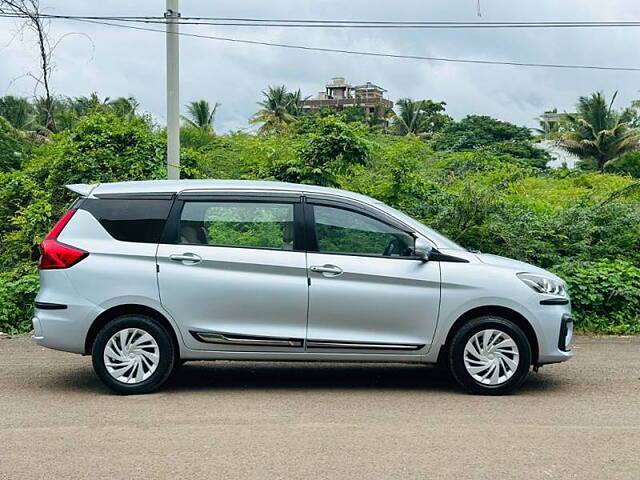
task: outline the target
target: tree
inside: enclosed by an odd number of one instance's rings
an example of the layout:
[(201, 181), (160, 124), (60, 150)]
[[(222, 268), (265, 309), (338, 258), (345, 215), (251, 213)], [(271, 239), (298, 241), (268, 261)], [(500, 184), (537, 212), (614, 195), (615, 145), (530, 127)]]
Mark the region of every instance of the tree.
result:
[(190, 102), (187, 106), (188, 113), (188, 117), (182, 116), (183, 120), (190, 126), (207, 132), (213, 132), (213, 126), (218, 107), (222, 104), (216, 102), (212, 109), (208, 101), (204, 100)]
[(21, 130), (28, 130), (33, 128), (35, 123), (34, 107), (31, 104), (25, 97), (6, 96), (1, 98), (0, 99), (0, 116), (5, 118), (14, 128)]
[(22, 160), (22, 143), (15, 130), (11, 124), (0, 115), (0, 172), (6, 172), (19, 168)]
[(529, 129), (487, 116), (470, 115), (457, 122), (451, 122), (434, 139), (434, 149), (439, 150), (457, 151), (474, 149), (502, 142), (528, 142), (533, 139)]
[(317, 131), (308, 135), (304, 144), (299, 150), (299, 157), (282, 162), (275, 162), (269, 166), (267, 175), (278, 180), (287, 182), (331, 186), (338, 186), (337, 175), (348, 173), (353, 166), (366, 164), (369, 153), (369, 148), (363, 137), (366, 130), (366, 126), (354, 123), (348, 124), (336, 117), (326, 117), (318, 120), (319, 127)]
[(300, 90), (293, 92), (288, 92), (286, 86), (282, 85), (273, 87), (269, 86), (267, 90), (261, 92), (266, 99), (257, 104), (262, 107), (251, 119), (251, 123), (255, 124), (260, 123), (262, 124), (259, 130), (262, 133), (267, 133), (288, 130), (288, 125), (298, 116), (302, 113), (302, 100)]
[(440, 130), (451, 121), (450, 117), (444, 113), (446, 102), (434, 102), (431, 100), (426, 100), (414, 101), (409, 98), (404, 98), (397, 101), (401, 113), (395, 117), (392, 126), (392, 132), (399, 135), (415, 135), (421, 137), (426, 137)]
[(563, 135), (559, 142), (560, 146), (584, 160), (592, 159), (595, 163), (596, 168), (601, 172), (611, 165), (613, 161), (625, 153), (638, 149), (640, 145), (640, 131), (630, 127), (629, 123), (633, 118), (633, 112), (630, 107), (620, 112), (613, 109), (613, 104), (617, 95), (616, 91), (608, 104), (602, 92), (597, 92), (588, 97), (582, 96), (578, 99), (576, 114), (567, 114), (568, 126), (569, 131)]
[(128, 97), (117, 97), (111, 100), (112, 99), (107, 98), (106, 101), (109, 106), (114, 114), (122, 118), (131, 118), (136, 116), (137, 110), (140, 104), (135, 97), (132, 96)]
[(28, 73), (36, 82), (36, 86), (42, 85), (44, 89), (45, 95), (42, 101), (44, 114), (44, 119), (43, 126), (48, 130), (56, 132), (54, 114), (54, 101), (50, 88), (50, 78), (53, 66), (51, 60), (52, 54), (58, 42), (53, 45), (51, 44), (47, 34), (47, 25), (45, 20), (41, 17), (40, 12), (39, 0), (0, 0), (0, 13), (6, 13), (14, 15), (24, 19), (24, 25), (34, 33), (37, 39), (39, 49), (41, 74), (37, 76)]

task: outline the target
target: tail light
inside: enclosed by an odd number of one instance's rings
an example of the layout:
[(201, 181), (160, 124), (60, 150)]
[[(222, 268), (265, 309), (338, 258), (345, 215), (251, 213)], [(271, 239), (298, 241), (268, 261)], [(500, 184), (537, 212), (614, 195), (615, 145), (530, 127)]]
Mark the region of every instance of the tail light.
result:
[(40, 269), (62, 269), (70, 267), (85, 258), (89, 253), (83, 250), (58, 242), (57, 238), (76, 212), (77, 211), (73, 209), (66, 212), (63, 217), (59, 220), (41, 244)]

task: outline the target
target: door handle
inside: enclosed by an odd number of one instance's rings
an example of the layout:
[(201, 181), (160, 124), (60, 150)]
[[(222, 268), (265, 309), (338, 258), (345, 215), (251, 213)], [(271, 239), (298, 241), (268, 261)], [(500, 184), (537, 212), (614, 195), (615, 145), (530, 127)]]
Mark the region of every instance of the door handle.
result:
[(202, 259), (199, 255), (191, 253), (186, 253), (182, 254), (173, 254), (169, 256), (169, 259), (173, 261), (181, 262), (185, 265), (194, 265), (200, 263)]
[(340, 267), (330, 264), (326, 264), (322, 266), (310, 266), (310, 270), (315, 273), (320, 273), (326, 277), (331, 277), (340, 275), (344, 272)]

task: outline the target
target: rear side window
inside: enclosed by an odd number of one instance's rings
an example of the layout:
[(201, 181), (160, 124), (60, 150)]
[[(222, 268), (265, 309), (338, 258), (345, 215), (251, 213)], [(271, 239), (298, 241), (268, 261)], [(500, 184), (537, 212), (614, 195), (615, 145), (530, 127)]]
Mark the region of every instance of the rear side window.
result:
[(87, 199), (82, 204), (80, 208), (89, 212), (94, 216), (113, 238), (123, 241), (143, 243), (159, 243), (162, 232), (172, 204), (172, 199)]
[(294, 223), (293, 204), (260, 203), (240, 202), (186, 202), (182, 211), (180, 222), (180, 243), (205, 245), (293, 250), (294, 240)]

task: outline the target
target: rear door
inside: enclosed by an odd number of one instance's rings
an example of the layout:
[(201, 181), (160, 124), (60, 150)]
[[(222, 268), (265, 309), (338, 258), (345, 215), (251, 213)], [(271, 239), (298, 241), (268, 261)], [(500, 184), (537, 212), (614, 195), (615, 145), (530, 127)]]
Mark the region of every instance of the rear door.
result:
[(369, 351), (379, 353), (422, 353), (431, 344), (437, 321), (440, 297), (440, 267), (438, 262), (425, 262), (413, 256), (414, 234), (389, 217), (345, 203), (309, 198), (305, 212), (308, 222), (309, 251), (308, 256), (310, 286), (307, 351)]
[(193, 193), (179, 196), (173, 207), (165, 237), (159, 246), (157, 255), (159, 270), (158, 276), (161, 302), (179, 324), (186, 344), (192, 349), (215, 350), (262, 351), (302, 350), (305, 335), (308, 297), (306, 258), (303, 239), (302, 206), (298, 195), (220, 194)]

